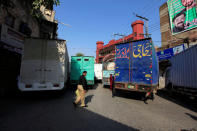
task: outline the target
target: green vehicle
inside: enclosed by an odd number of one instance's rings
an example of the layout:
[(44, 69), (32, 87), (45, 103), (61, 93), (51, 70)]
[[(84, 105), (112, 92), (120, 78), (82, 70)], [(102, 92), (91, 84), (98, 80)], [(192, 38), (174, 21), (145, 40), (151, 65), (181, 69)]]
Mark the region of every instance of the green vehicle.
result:
[(71, 74), (70, 78), (71, 82), (72, 85), (76, 85), (78, 82), (78, 80), (83, 71), (87, 71), (87, 77), (86, 75), (87, 84), (92, 86), (93, 84), (94, 86), (94, 64), (95, 58), (92, 56), (71, 56)]

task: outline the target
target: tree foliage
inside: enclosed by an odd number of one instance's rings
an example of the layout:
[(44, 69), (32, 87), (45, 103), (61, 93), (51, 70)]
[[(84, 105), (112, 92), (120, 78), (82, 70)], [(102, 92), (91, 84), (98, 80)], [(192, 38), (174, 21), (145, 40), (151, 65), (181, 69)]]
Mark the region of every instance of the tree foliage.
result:
[(84, 56), (84, 54), (82, 53), (77, 53), (76, 56)]
[(40, 8), (42, 5), (46, 7), (53, 5), (57, 6), (60, 5), (60, 0), (33, 0), (32, 5), (32, 12), (31, 12), (33, 16), (40, 17), (41, 15)]

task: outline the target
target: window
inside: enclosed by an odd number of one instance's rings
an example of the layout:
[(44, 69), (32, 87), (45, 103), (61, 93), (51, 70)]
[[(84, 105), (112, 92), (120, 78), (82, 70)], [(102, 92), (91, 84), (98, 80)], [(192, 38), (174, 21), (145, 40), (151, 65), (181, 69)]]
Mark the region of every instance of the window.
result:
[(81, 61), (81, 59), (77, 59), (77, 61)]
[(84, 59), (84, 61), (89, 61), (89, 59)]

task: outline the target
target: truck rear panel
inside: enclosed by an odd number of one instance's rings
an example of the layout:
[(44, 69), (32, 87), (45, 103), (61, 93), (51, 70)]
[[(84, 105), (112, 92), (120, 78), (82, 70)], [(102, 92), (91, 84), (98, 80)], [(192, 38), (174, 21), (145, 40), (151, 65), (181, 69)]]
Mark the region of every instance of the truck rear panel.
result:
[(103, 63), (103, 73), (102, 71), (103, 75), (102, 82), (104, 86), (107, 85), (107, 86), (110, 85), (110, 75), (111, 73), (114, 77), (115, 71), (115, 62), (105, 62), (107, 63)]
[(68, 53), (66, 47), (65, 41), (61, 40), (57, 40), (35, 39), (31, 38), (25, 40), (24, 50), (23, 59), (22, 57), (21, 72), (19, 82), (19, 89), (23, 91), (29, 91), (50, 90), (62, 90), (64, 87), (65, 82), (67, 81), (68, 69)]
[(194, 88), (192, 89), (197, 89), (197, 45), (196, 45), (192, 47), (187, 49), (184, 51), (172, 57), (170, 61), (171, 63), (170, 76), (170, 80), (173, 85), (173, 86), (177, 86), (184, 87), (189, 89)]
[(102, 73), (103, 68), (101, 67), (104, 65), (100, 64), (94, 64), (94, 70), (95, 76), (97, 80), (102, 80), (102, 76), (103, 78)]
[(87, 71), (87, 75), (86, 77), (88, 85), (94, 85), (94, 57), (90, 56), (79, 56), (81, 57), (76, 56), (72, 56), (71, 59), (71, 84), (77, 84), (78, 82), (78, 78), (79, 80), (80, 75), (82, 75), (83, 71)]
[(115, 68), (115, 87), (120, 89), (131, 90), (142, 91), (146, 91), (153, 87), (157, 86), (158, 82), (158, 71), (159, 73), (158, 67), (158, 63), (155, 51), (151, 39), (143, 39), (145, 40), (135, 41), (133, 42), (116, 45)]
[(103, 85), (110, 85), (110, 74), (114, 75), (115, 71), (113, 70), (103, 70), (103, 77), (102, 81)]

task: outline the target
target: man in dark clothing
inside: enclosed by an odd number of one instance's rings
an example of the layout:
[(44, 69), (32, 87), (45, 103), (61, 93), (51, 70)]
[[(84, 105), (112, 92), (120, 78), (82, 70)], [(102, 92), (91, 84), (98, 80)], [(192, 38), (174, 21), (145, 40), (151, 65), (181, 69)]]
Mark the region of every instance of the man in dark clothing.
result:
[(78, 85), (82, 85), (84, 90), (88, 91), (86, 90), (88, 90), (87, 83), (85, 76), (87, 75), (87, 71), (84, 71), (82, 75), (80, 76), (79, 80)]
[(77, 89), (79, 93), (79, 95), (77, 97), (76, 101), (73, 103), (75, 107), (76, 107), (79, 102), (81, 101), (81, 105), (79, 106), (83, 107), (87, 107), (87, 105), (85, 105), (85, 94), (87, 91), (88, 87), (87, 86), (87, 82), (85, 76), (87, 75), (87, 71), (84, 71), (82, 75), (80, 76), (78, 84)]

